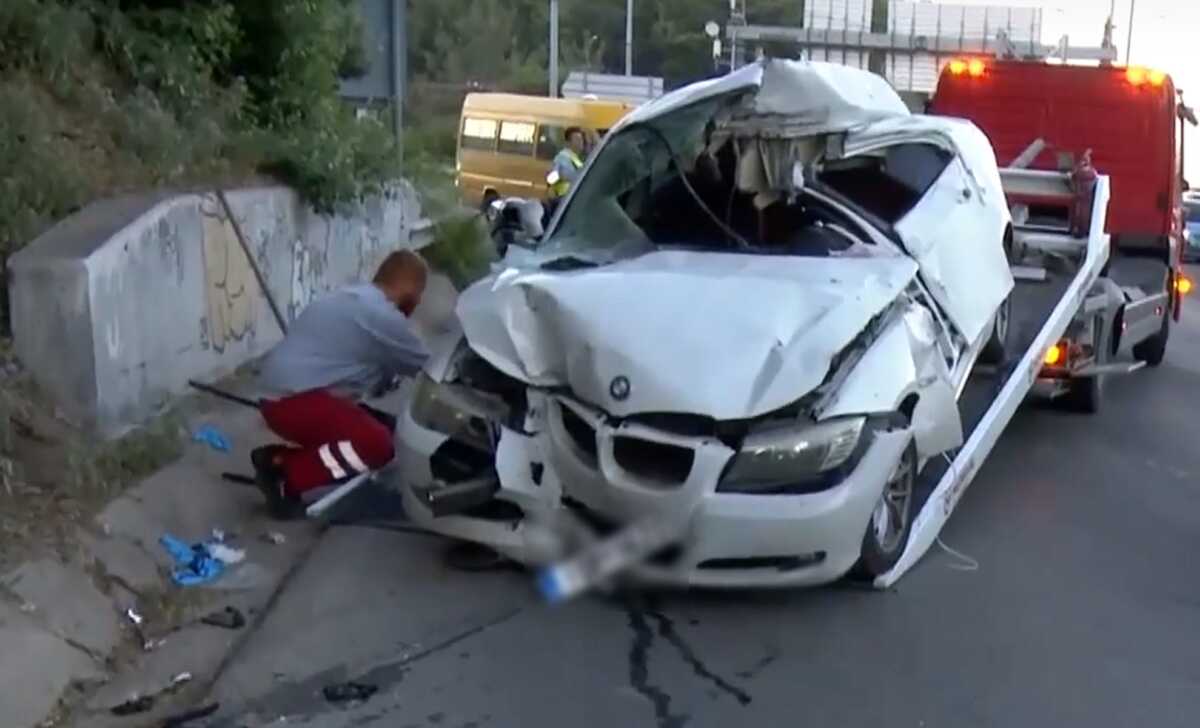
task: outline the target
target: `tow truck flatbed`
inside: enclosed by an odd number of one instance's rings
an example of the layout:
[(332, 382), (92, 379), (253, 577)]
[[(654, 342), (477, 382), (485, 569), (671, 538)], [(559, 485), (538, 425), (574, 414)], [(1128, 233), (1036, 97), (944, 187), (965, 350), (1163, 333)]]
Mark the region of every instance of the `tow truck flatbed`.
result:
[[(1103, 232), (1110, 191), (1108, 178), (1102, 175), (1095, 186), (1088, 237), (1074, 238), (1065, 232), (1038, 231), (1023, 242), (1052, 257), (1059, 265), (1039, 267), (1043, 274), (1015, 276), (1010, 331), (1010, 351), (1018, 352), (1008, 365), (997, 368), (976, 367), (958, 402), (964, 431), (964, 443), (954, 456), (931, 460), (919, 475), (914, 495), (918, 498), (918, 512), (905, 552), (892, 570), (875, 580), (876, 588), (890, 587), (927, 552), (1020, 405), (1043, 377), (1047, 352), (1062, 341), (1070, 329), (1091, 335), (1099, 333), (1102, 346), (1107, 342), (1104, 331), (1078, 325), (1095, 315), (1110, 323), (1118, 313), (1113, 303), (1105, 303), (1099, 311), (1088, 309), (1087, 302), (1105, 300), (1095, 292), (1109, 256), (1109, 236)], [(1043, 193), (1049, 190), (1066, 199), (1074, 194), (1066, 174), (1009, 169), (1000, 171), (1006, 192), (1014, 195), (1032, 187)], [(1065, 371), (1063, 381), (1090, 375), (1079, 369)], [(1064, 270), (1062, 263), (1070, 261), (1073, 253), (1078, 261), (1073, 270)], [(1014, 233), (1018, 237), (1024, 232), (1018, 227)], [(1017, 266), (1028, 270), (1022, 259)]]

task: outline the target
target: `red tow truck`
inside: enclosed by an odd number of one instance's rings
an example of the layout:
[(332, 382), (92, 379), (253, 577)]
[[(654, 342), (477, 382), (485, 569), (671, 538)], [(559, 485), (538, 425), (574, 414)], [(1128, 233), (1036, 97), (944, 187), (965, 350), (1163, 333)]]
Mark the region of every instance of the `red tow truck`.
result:
[[(927, 112), (970, 119), (989, 136), (1001, 167), (1071, 172), (1086, 181), (1090, 166), (1112, 179), (1106, 231), (1112, 236), (1109, 260), (1102, 274), (1117, 285), (1125, 301), (1114, 321), (1110, 357), (1129, 352), (1138, 361), (1156, 367), (1164, 357), (1172, 319), (1180, 321), (1182, 297), (1193, 288), (1182, 269), (1182, 253), (1187, 244), (1181, 193), (1187, 189), (1183, 168), (1185, 122), (1196, 126), (1196, 119), (1168, 74), (1152, 69), (1107, 65), (1072, 65), (988, 57), (955, 58), (944, 67)], [(1009, 201), (1032, 221), (1070, 217), (1070, 210), (1057, 209), (1035, 195)]]

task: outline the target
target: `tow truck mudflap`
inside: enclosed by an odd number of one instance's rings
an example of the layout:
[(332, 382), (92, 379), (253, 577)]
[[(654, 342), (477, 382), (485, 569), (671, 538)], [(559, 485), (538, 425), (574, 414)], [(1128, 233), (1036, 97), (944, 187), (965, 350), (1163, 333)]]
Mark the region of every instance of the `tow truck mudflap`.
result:
[(881, 589), (888, 588), (916, 564), (934, 543), (947, 520), (1010, 420), (1037, 380), (1047, 351), (1059, 341), (1078, 312), (1083, 308), (1091, 290), (1108, 258), (1109, 238), (1103, 231), (1110, 194), (1109, 178), (1102, 176), (1097, 179), (1094, 193), (1090, 231), (1083, 261), (1063, 296), (1055, 306), (1031, 345), (1023, 354), (1003, 384), (998, 394), (940, 479), (915, 519), (907, 546), (896, 565), (875, 580), (874, 586)]

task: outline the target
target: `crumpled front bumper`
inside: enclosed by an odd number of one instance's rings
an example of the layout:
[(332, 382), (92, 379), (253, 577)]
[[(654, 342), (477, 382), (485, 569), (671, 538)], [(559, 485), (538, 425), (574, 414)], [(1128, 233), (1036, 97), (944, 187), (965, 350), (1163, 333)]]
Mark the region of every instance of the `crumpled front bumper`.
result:
[[(912, 439), (909, 431), (877, 432), (856, 468), (839, 485), (819, 493), (799, 495), (754, 495), (717, 493), (717, 483), (734, 451), (714, 438), (683, 436), (633, 424), (609, 426), (602, 415), (563, 397), (531, 399), (530, 435), (504, 430), (495, 462), (500, 485), (497, 497), (519, 506), (526, 517), (509, 521), (458, 515), (436, 518), (412, 490), (431, 483), (430, 461), (446, 443), (445, 437), (420, 427), (404, 414), (399, 433), (405, 506), (414, 523), (447, 536), (487, 544), (512, 559), (530, 565), (545, 565), (572, 555), (580, 533), (599, 538), (648, 517), (684, 524), (676, 545), (627, 570), (626, 575), (637, 582), (670, 586), (739, 587), (798, 586), (831, 582), (845, 574), (859, 558), (863, 537), (886, 480)], [(686, 452), (691, 466), (675, 468), (675, 479), (662, 465), (663, 460), (679, 459)], [(642, 448), (643, 460), (630, 456), (629, 441)]]

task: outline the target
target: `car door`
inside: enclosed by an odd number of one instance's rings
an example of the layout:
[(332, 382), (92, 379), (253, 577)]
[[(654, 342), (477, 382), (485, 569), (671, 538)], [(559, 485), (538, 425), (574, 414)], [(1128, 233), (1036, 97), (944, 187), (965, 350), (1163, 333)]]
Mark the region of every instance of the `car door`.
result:
[(1013, 281), (1002, 242), (1010, 219), (993, 151), (985, 136), (971, 122), (915, 116), (890, 119), (847, 134), (843, 153), (848, 157), (882, 152), (893, 146), (921, 144), (931, 145), (950, 153), (949, 161), (913, 207), (892, 224), (909, 255), (919, 263), (921, 278), (953, 324), (970, 343), (990, 333), (989, 325), (997, 309), (1013, 289)]

